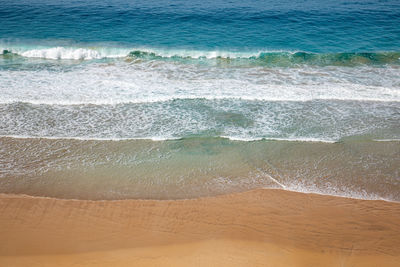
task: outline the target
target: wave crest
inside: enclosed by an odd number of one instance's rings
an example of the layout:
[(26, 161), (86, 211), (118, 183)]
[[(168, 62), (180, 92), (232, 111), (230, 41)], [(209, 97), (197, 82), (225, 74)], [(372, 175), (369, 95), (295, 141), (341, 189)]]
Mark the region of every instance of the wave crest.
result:
[(25, 57), (30, 58), (37, 58), (59, 60), (88, 60), (108, 58), (115, 58), (126, 57), (130, 51), (125, 51), (121, 49), (114, 48), (114, 49), (91, 48), (61, 47), (51, 47), (49, 48), (38, 48), (34, 49), (26, 48), (14, 48), (0, 49), (2, 55), (16, 55)]
[(110, 58), (140, 59), (151, 60), (201, 61), (210, 62), (221, 64), (244, 65), (290, 66), (302, 64), (324, 66), (328, 65), (347, 66), (361, 65), (382, 64), (400, 64), (400, 52), (367, 52), (363, 53), (359, 52), (341, 53), (322, 53), (278, 51), (238, 52), (226, 51), (211, 51), (189, 50), (147, 49), (99, 47), (65, 47), (31, 48), (15, 47), (0, 49), (2, 55), (17, 55), (29, 58), (33, 58), (73, 60), (88, 60)]

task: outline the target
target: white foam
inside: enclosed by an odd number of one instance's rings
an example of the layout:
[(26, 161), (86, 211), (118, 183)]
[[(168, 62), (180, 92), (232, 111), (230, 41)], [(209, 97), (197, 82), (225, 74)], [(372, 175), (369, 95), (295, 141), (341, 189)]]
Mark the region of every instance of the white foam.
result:
[[(243, 68), (226, 68), (158, 61), (143, 61), (132, 63), (118, 61), (108, 64), (95, 62), (69, 65), (64, 69), (62, 64), (54, 69), (44, 68), (0, 70), (0, 115), (1, 134), (36, 136), (75, 136), (81, 138), (148, 138), (159, 139), (200, 135), (222, 135), (234, 140), (250, 141), (265, 137), (276, 140), (322, 142), (332, 142), (346, 136), (374, 134), (379, 128), (390, 133), (375, 136), (396, 137), (390, 131), (396, 122), (400, 97), (400, 69), (395, 67), (368, 67), (356, 68), (334, 67), (270, 68), (255, 67)], [(176, 101), (183, 99), (192, 99), (195, 101)]]
[(29, 58), (38, 58), (58, 60), (60, 59), (65, 60), (89, 60), (107, 58), (117, 58), (126, 57), (129, 53), (130, 50), (125, 48), (105, 48), (75, 47), (40, 47), (36, 48), (26, 47), (16, 47), (6, 48), (8, 47), (0, 48), (1, 54), (4, 50)]
[(381, 200), (389, 202), (398, 202), (391, 198), (387, 198), (383, 197), (376, 193), (371, 192), (367, 192), (360, 187), (359, 190), (351, 189), (347, 187), (343, 188), (337, 188), (333, 186), (318, 187), (318, 186), (309, 184), (305, 181), (301, 180), (293, 180), (284, 186), (284, 190), (295, 192), (316, 194), (323, 195), (331, 196), (344, 197), (353, 199), (370, 200)]
[(236, 58), (250, 58), (255, 57), (255, 58), (259, 57), (262, 53), (286, 53), (293, 54), (299, 51), (268, 50), (263, 50), (244, 52), (233, 51), (221, 50), (208, 50), (172, 49), (149, 48), (143, 47), (139, 47), (137, 48), (131, 48), (131, 51), (139, 51), (147, 53), (151, 53), (165, 58), (179, 57), (186, 58), (199, 59), (204, 58), (208, 59), (225, 58), (235, 59)]
[(326, 139), (318, 138), (264, 138), (265, 140), (278, 141), (298, 142), (313, 142), (330, 143), (335, 143), (339, 140)]
[[(172, 97), (163, 97), (144, 98), (131, 100), (117, 99), (118, 100), (111, 99), (93, 100), (87, 99), (81, 101), (75, 100), (70, 101), (46, 100), (23, 100), (15, 98), (13, 99), (0, 99), (0, 104), (24, 103), (36, 105), (51, 105), (66, 106), (89, 105), (108, 105), (131, 104), (160, 103), (164, 102), (168, 102), (178, 100), (194, 100), (199, 99), (212, 100), (236, 100), (255, 101), (278, 102), (307, 102), (315, 100), (347, 101), (374, 102), (400, 102), (400, 100), (394, 100), (374, 98), (359, 98), (355, 99), (343, 98), (308, 98), (302, 99), (288, 98), (250, 97), (239, 97), (219, 96), (215, 97), (209, 96), (200, 96), (198, 97), (190, 95), (188, 96), (182, 95), (184, 96)], [(385, 140), (376, 140), (379, 141), (387, 141)]]
[[(384, 198), (378, 195), (378, 194), (363, 192), (359, 192), (350, 190), (339, 192), (338, 191), (334, 189), (324, 188), (311, 188), (304, 186), (294, 186), (293, 188), (289, 186), (290, 187), (285, 187), (281, 189), (288, 191), (309, 194), (313, 194), (329, 196), (333, 196), (347, 198), (363, 200), (382, 200), (382, 201), (398, 203), (399, 202), (388, 198)], [(269, 189), (271, 187), (264, 187), (265, 189)]]
[(221, 135), (221, 138), (225, 138), (230, 140), (233, 141), (241, 141), (245, 142), (260, 141), (264, 139), (264, 138), (257, 137), (253, 138), (247, 137), (229, 136), (227, 136), (223, 135), (222, 137)]
[[(45, 136), (23, 135), (0, 135), (0, 137), (12, 138), (19, 139), (39, 139), (62, 140), (69, 140), (92, 141), (116, 141), (139, 140), (150, 140), (155, 142), (160, 141), (179, 140), (185, 137), (184, 136), (180, 137), (153, 136), (145, 137), (123, 137), (119, 138), (103, 137), (105, 138), (100, 137), (62, 136)], [(339, 140), (335, 140), (316, 138), (260, 138), (229, 136), (223, 136), (216, 136), (213, 138), (219, 138), (217, 137), (228, 139), (232, 141), (246, 142), (263, 141), (276, 141), (299, 142), (325, 143), (335, 143)], [(370, 141), (381, 142), (396, 142), (400, 141), (400, 139), (383, 139), (381, 140), (373, 139)]]
[(256, 51), (243, 52), (219, 50), (207, 50), (173, 49), (150, 48), (144, 47), (106, 47), (102, 46), (94, 47), (78, 47), (72, 46), (68, 47), (58, 46), (54, 47), (34, 46), (0, 46), (1, 54), (5, 50), (30, 58), (59, 59), (88, 60), (95, 59), (128, 57), (130, 52), (138, 51), (166, 58), (179, 57), (196, 59), (205, 58), (209, 59), (222, 58), (243, 58), (258, 57), (263, 53), (277, 53), (279, 52), (294, 53), (296, 52), (275, 50), (265, 51), (264, 50)]
[(373, 139), (373, 141), (382, 142), (399, 142), (400, 140), (400, 139)]
[[(12, 138), (19, 139), (39, 139), (62, 140), (69, 140), (92, 141), (116, 141), (139, 140), (149, 140), (157, 142), (158, 141), (179, 140), (183, 137), (168, 137), (156, 136), (142, 137), (120, 138), (106, 138), (92, 137), (66, 136), (68, 137), (62, 136), (40, 136), (18, 135), (0, 135), (0, 137)], [(223, 136), (219, 137), (224, 138), (234, 141), (249, 142), (265, 140), (276, 141), (280, 141), (303, 142), (319, 142), (330, 143), (334, 143), (337, 141), (325, 140), (321, 139), (299, 138), (290, 139), (276, 138), (246, 138)]]
[(76, 136), (44, 136), (24, 135), (0, 135), (0, 137), (8, 138), (23, 139), (39, 139), (60, 140), (69, 140), (90, 141), (119, 141), (140, 140), (149, 140), (157, 142), (159, 141), (178, 140), (181, 138), (177, 138), (161, 137), (157, 136), (153, 137), (146, 137), (118, 138), (111, 138), (103, 137), (105, 138), (97, 137), (88, 137), (82, 136), (84, 137)]
[(255, 137), (253, 138), (249, 137), (229, 136), (220, 136), (223, 138), (230, 139), (228, 140), (235, 141), (241, 141), (248, 142), (265, 140), (270, 141), (279, 141), (298, 142), (314, 142), (331, 143), (335, 143), (339, 140), (324, 139), (320, 138), (298, 138), (296, 137), (292, 138), (288, 138), (260, 137)]
[(56, 48), (44, 49), (40, 49), (27, 51), (22, 53), (21, 55), (27, 57), (35, 58), (58, 59), (73, 59), (77, 60), (82, 59), (98, 59), (103, 57), (98, 51), (87, 49), (80, 48), (78, 49), (68, 49), (61, 47), (54, 47)]
[(112, 64), (93, 63), (85, 65), (79, 65), (66, 71), (52, 71), (44, 69), (34, 70), (0, 71), (0, 103), (25, 102), (36, 104), (58, 104), (62, 105), (83, 104), (105, 104), (138, 103), (168, 101), (176, 99), (237, 99), (257, 101), (297, 101), (326, 100), (379, 101), (400, 102), (400, 68), (377, 68), (371, 67), (355, 68), (333, 67), (277, 68), (272, 69), (260, 68), (224, 68), (163, 62), (142, 62), (131, 64), (123, 62)]

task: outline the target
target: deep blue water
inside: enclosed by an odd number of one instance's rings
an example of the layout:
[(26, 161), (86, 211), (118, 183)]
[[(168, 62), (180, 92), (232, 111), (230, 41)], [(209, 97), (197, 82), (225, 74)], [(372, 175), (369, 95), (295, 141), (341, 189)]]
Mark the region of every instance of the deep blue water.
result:
[(62, 45), (99, 44), (164, 48), (204, 50), (228, 50), (233, 51), (274, 50), (318, 52), (361, 52), (398, 51), (400, 47), (400, 0), (379, 1), (340, 0), (336, 1), (318, 0), (292, 1), (263, 0), (257, 1), (185, 0), (177, 1), (158, 0), (148, 1), (127, 0), (75, 1), (49, 0), (22, 0), (8, 1), (0, 0), (0, 43), (13, 44)]

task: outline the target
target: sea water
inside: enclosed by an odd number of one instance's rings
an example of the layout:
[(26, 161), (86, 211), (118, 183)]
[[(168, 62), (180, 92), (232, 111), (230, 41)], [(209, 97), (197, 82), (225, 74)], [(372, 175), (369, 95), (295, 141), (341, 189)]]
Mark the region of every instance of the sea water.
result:
[(80, 1), (42, 0), (0, 1), (0, 192), (72, 198), (105, 199), (136, 198), (186, 198), (240, 191), (261, 187), (270, 187), (370, 199), (400, 200), (400, 19), (400, 1), (196, 1), (130, 1), (126, 0)]

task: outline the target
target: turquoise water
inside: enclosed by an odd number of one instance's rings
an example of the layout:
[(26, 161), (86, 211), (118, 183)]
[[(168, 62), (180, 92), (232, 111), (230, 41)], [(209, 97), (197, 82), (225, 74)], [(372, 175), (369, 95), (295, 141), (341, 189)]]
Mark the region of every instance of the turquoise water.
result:
[[(8, 192), (81, 198), (184, 198), (240, 191), (263, 186), (364, 198), (398, 200), (400, 140), (400, 1), (384, 1), (136, 1), (118, 0), (86, 1), (34, 0), (0, 1), (0, 192)], [(293, 145), (295, 154), (281, 152)], [(82, 193), (72, 193), (79, 184)]]

